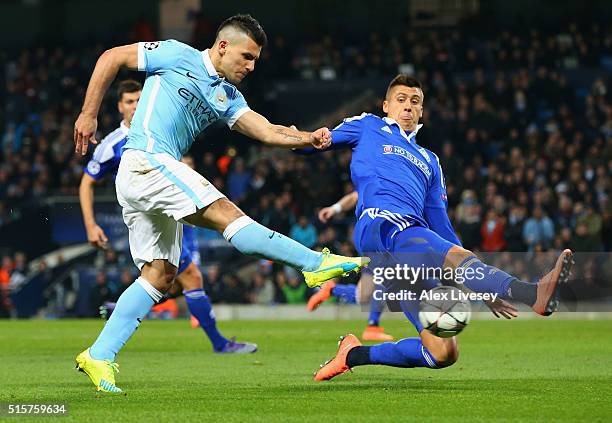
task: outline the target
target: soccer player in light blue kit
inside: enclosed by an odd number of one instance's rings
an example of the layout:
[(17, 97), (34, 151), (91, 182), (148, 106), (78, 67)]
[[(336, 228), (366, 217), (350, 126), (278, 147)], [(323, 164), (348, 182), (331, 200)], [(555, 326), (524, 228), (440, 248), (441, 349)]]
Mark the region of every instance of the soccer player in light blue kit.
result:
[[(109, 174), (115, 176), (118, 168), (133, 116), (143, 87), (138, 81), (130, 80), (124, 80), (119, 83), (117, 91), (118, 105), (119, 112), (123, 115), (123, 119), (119, 127), (102, 140), (95, 150), (93, 156), (84, 169), (79, 189), (79, 197), (87, 234), (88, 241), (94, 246), (101, 248), (106, 248), (108, 239), (102, 228), (96, 223), (94, 211), (94, 190), (95, 184)], [(176, 280), (183, 290), (188, 308), (192, 316), (208, 337), (216, 353), (251, 353), (257, 351), (257, 345), (250, 343), (237, 342), (233, 339), (227, 339), (219, 331), (210, 301), (203, 288), (202, 274), (199, 269), (199, 250), (194, 227), (184, 226), (180, 260), (178, 267)], [(193, 168), (193, 160), (185, 155), (182, 160)], [(105, 306), (107, 312), (112, 311), (116, 305), (108, 302)]]
[[(380, 257), (382, 264), (401, 263), (415, 268), (450, 269), (456, 275), (462, 273), (466, 289), (482, 293), (495, 293), (499, 295), (495, 302), (487, 304), (495, 314), (510, 318), (516, 316), (516, 309), (504, 300), (515, 300), (531, 306), (535, 313), (546, 316), (554, 312), (558, 304), (558, 285), (568, 279), (573, 261), (571, 250), (564, 250), (551, 271), (534, 284), (521, 281), (501, 270), (480, 261), (476, 255), (462, 247), (448, 218), (445, 182), (438, 156), (416, 143), (416, 136), (421, 126), (418, 122), (422, 116), (424, 95), (419, 80), (405, 75), (398, 75), (389, 85), (383, 105), (384, 119), (369, 113), (346, 119), (332, 131), (332, 148), (352, 148), (351, 176), (358, 195), (356, 214), (358, 218), (354, 233), (355, 246), (360, 254), (372, 254), (375, 268)], [(377, 364), (399, 367), (417, 367), (440, 368), (452, 365), (458, 358), (457, 338), (438, 338), (423, 327), (418, 318), (419, 304), (417, 300), (400, 302), (399, 305), (416, 329), (419, 336), (367, 347), (361, 345), (357, 338), (350, 334), (342, 338), (336, 356), (322, 366), (315, 374), (315, 381), (328, 380), (359, 365)], [(429, 289), (435, 286), (436, 281), (420, 280), (421, 288)]]
[(369, 262), (369, 258), (352, 258), (334, 255), (328, 251), (316, 252), (253, 221), (203, 177), (180, 160), (189, 149), (196, 136), (213, 122), (220, 120), (241, 133), (269, 145), (291, 148), (326, 148), (330, 143), (329, 130), (324, 127), (310, 133), (271, 123), (263, 116), (251, 110), (235, 85), (252, 71), (266, 41), (266, 35), (257, 21), (248, 15), (236, 15), (220, 24), (213, 47), (200, 51), (174, 40), (138, 43), (114, 48), (103, 53), (97, 63), (88, 86), (82, 110), (75, 124), (74, 136), (77, 153), (86, 154), (89, 142), (95, 143), (97, 116), (103, 96), (121, 67), (146, 71), (148, 75), (133, 119), (116, 178), (117, 198), (123, 209), (123, 218), (128, 227), (131, 254), (141, 273), (140, 277), (122, 294), (111, 317), (93, 345), (77, 356), (77, 368), (87, 373), (99, 392), (122, 393), (115, 383), (115, 356), (134, 332), (153, 305), (160, 300), (175, 278), (180, 257), (183, 223), (217, 230), (242, 253), (260, 256), (289, 265), (302, 271), (308, 286), (317, 286), (330, 279), (358, 270)]

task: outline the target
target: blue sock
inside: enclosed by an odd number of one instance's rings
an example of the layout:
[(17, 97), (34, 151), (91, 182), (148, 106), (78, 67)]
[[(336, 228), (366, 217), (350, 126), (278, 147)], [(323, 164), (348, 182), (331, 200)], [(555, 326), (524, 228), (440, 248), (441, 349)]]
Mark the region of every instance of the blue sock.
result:
[(426, 367), (435, 368), (439, 367), (435, 359), (429, 351), (422, 344), (421, 338), (411, 338), (403, 339), (397, 342), (389, 342), (372, 346), (369, 351), (369, 364), (378, 364), (399, 367), (411, 368), (416, 367)]
[(227, 344), (228, 340), (221, 335), (217, 328), (216, 321), (208, 296), (205, 293), (203, 289), (199, 288), (188, 291), (183, 291), (189, 311), (199, 321), (200, 325), (209, 338), (215, 350), (220, 350)]
[(475, 292), (484, 293), (497, 293), (503, 298), (508, 298), (508, 290), (511, 282), (516, 278), (497, 268), (483, 263), (476, 257), (471, 257), (464, 260), (455, 271), (455, 282), (461, 283), (461, 280), (457, 277), (457, 273), (461, 268), (463, 273), (462, 278), (466, 287)]
[(347, 303), (355, 304), (357, 303), (356, 292), (356, 286), (351, 284), (338, 284), (331, 290), (331, 294)]
[(267, 228), (246, 216), (242, 216), (227, 226), (223, 234), (224, 238), (229, 241), (243, 254), (261, 256), (277, 262), (280, 262), (303, 271), (313, 271), (317, 269), (322, 262), (322, 254), (311, 250), (294, 240)]
[(368, 325), (371, 326), (379, 326), (380, 321), (380, 317), (382, 313), (383, 312), (372, 310), (374, 309), (370, 309), (368, 320)]
[(376, 299), (372, 296), (370, 303), (370, 310), (368, 320), (368, 326), (378, 326), (380, 321), (380, 317), (382, 313), (384, 306), (384, 302)]
[(161, 299), (162, 294), (146, 281), (141, 278), (139, 278), (127, 288), (119, 298), (112, 314), (95, 342), (90, 349), (90, 355), (95, 359), (114, 361), (116, 355), (138, 327), (155, 303)]

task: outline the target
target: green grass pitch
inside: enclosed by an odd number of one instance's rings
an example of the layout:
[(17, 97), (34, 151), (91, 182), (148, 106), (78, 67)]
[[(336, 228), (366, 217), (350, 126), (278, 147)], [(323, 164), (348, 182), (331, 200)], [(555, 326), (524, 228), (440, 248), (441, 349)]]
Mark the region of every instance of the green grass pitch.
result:
[[(567, 421), (612, 422), (612, 321), (520, 320), (514, 321), (474, 321), (460, 336), (460, 360), (453, 366), (445, 370), (399, 369), (379, 366), (361, 367), (330, 382), (314, 383), (311, 375), (321, 362), (333, 355), (339, 335), (351, 331), (359, 335), (363, 327), (363, 321), (234, 321), (220, 323), (223, 333), (258, 343), (261, 351), (249, 356), (222, 356), (211, 353), (209, 344), (200, 331), (191, 329), (187, 321), (146, 321), (119, 356), (120, 371), (117, 384), (127, 392), (127, 396), (99, 396), (86, 376), (73, 370), (75, 355), (90, 344), (102, 326), (102, 321), (22, 321), (0, 322), (0, 403), (68, 403), (69, 414), (60, 421), (104, 421), (108, 422), (179, 421), (353, 421), (415, 421), (424, 422), (469, 421)], [(413, 336), (413, 329), (405, 321), (387, 321), (386, 329), (396, 337)], [(10, 421), (44, 421), (52, 419), (40, 417), (32, 419), (21, 417)]]

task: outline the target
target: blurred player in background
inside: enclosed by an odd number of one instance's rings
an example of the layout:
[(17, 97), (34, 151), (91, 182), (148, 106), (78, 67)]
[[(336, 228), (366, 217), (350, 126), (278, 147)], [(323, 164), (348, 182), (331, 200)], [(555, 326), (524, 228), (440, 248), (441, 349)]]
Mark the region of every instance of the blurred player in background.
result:
[[(356, 214), (358, 219), (354, 232), (355, 245), (359, 253), (375, 254), (415, 268), (452, 269), (455, 276), (458, 269), (464, 277), (463, 286), (475, 292), (499, 294), (495, 301), (487, 303), (496, 316), (516, 317), (516, 309), (504, 299), (519, 301), (528, 305), (538, 314), (546, 316), (554, 313), (558, 304), (558, 285), (568, 280), (573, 261), (571, 250), (563, 250), (551, 271), (534, 284), (521, 281), (499, 269), (481, 262), (475, 254), (463, 248), (453, 229), (447, 214), (447, 200), (444, 176), (437, 155), (415, 143), (417, 133), (422, 126), (419, 122), (423, 112), (424, 95), (419, 80), (405, 75), (399, 75), (389, 84), (383, 104), (384, 118), (365, 113), (345, 120), (332, 131), (332, 148), (352, 148), (351, 177), (358, 194)], [(397, 367), (417, 367), (440, 368), (452, 365), (458, 358), (457, 337), (445, 338), (437, 337), (424, 328), (419, 320), (419, 300), (399, 302), (402, 309), (417, 330), (419, 336), (372, 346), (363, 346), (355, 336), (350, 334), (342, 338), (336, 357), (322, 365), (315, 375), (315, 381), (328, 380), (359, 365), (379, 364)], [(423, 289), (430, 289), (436, 285), (436, 280), (422, 280)]]
[(248, 15), (236, 15), (223, 22), (218, 29), (214, 45), (203, 52), (176, 41), (145, 42), (117, 47), (103, 53), (97, 63), (88, 86), (82, 110), (75, 124), (74, 136), (77, 153), (86, 154), (89, 142), (95, 143), (97, 116), (103, 96), (121, 67), (148, 72), (142, 95), (134, 116), (117, 174), (116, 185), (118, 200), (122, 207), (124, 220), (129, 229), (130, 250), (141, 275), (121, 296), (111, 317), (93, 345), (77, 356), (77, 368), (87, 373), (98, 391), (119, 393), (123, 391), (115, 385), (115, 356), (138, 327), (153, 305), (159, 302), (174, 280), (179, 263), (182, 238), (182, 222), (216, 230), (242, 253), (264, 257), (287, 264), (302, 271), (307, 284), (312, 287), (320, 285), (327, 280), (358, 270), (370, 260), (366, 258), (353, 258), (331, 255), (328, 250), (321, 253), (312, 250), (253, 221), (203, 177), (179, 160), (189, 149), (198, 134), (215, 121), (222, 120), (229, 128), (269, 145), (290, 148), (326, 148), (330, 141), (328, 128), (321, 128), (311, 133), (272, 124), (263, 116), (251, 110), (236, 86), (252, 71), (266, 41), (265, 33), (257, 21)]
[[(88, 241), (95, 246), (103, 249), (107, 247), (108, 239), (102, 228), (96, 223), (94, 211), (94, 188), (96, 183), (109, 174), (115, 177), (127, 138), (128, 132), (142, 89), (141, 83), (133, 80), (120, 81), (117, 89), (118, 109), (123, 116), (120, 126), (101, 141), (84, 170), (79, 189), (79, 197), (87, 234)], [(202, 327), (209, 339), (216, 353), (251, 353), (257, 351), (257, 345), (249, 343), (241, 343), (225, 338), (218, 329), (210, 301), (203, 288), (202, 274), (199, 269), (199, 251), (194, 228), (188, 225), (184, 226), (180, 260), (176, 280), (179, 286), (177, 290), (181, 288), (192, 317), (198, 325)], [(115, 307), (115, 303), (108, 303), (104, 305), (106, 313), (111, 314)], [(185, 156), (182, 161), (194, 169), (192, 157)]]
[[(374, 290), (372, 277), (368, 270), (364, 269), (357, 285), (347, 284), (338, 284), (334, 281), (328, 281), (314, 294), (310, 298), (307, 304), (308, 311), (314, 311), (319, 305), (333, 296), (342, 300), (347, 303), (360, 304), (369, 302), (370, 307), (367, 327), (362, 334), (363, 341), (393, 341), (393, 336), (384, 332), (384, 328), (380, 324), (380, 317), (384, 308), (384, 302), (375, 299), (372, 295)], [(322, 208), (319, 212), (318, 217), (322, 223), (326, 223), (337, 214), (354, 209), (357, 203), (358, 197), (358, 193), (354, 191), (343, 197), (336, 203), (331, 206)]]

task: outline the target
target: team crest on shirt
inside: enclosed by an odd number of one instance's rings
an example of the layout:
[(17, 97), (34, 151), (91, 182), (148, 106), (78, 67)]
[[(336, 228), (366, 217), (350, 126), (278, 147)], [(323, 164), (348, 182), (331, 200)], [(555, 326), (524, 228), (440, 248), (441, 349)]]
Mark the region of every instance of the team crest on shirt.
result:
[(218, 90), (216, 94), (216, 98), (217, 102), (221, 104), (225, 104), (227, 100), (227, 97), (224, 90)]
[(90, 174), (93, 175), (97, 175), (100, 171), (100, 165), (97, 161), (91, 160), (87, 165), (87, 169)]
[(155, 42), (148, 42), (144, 43), (144, 48), (148, 50), (153, 50), (159, 47), (160, 43), (161, 42), (157, 41)]

